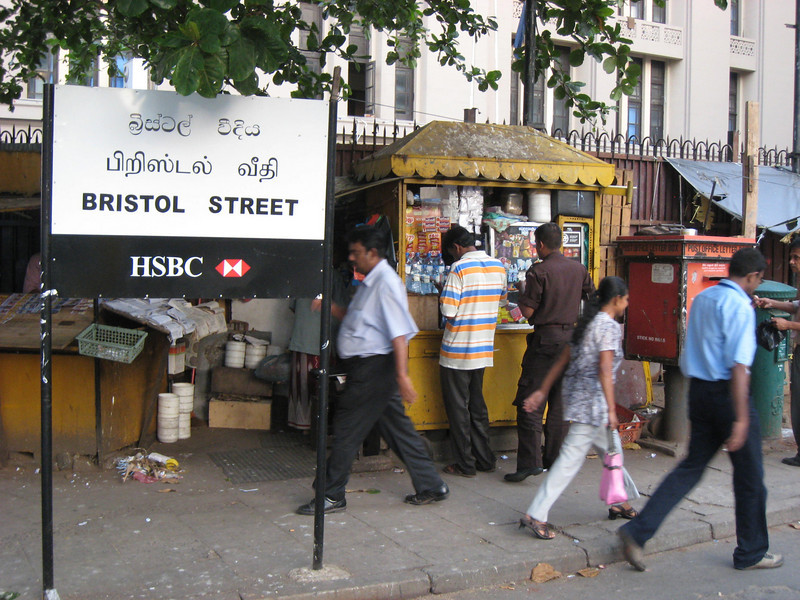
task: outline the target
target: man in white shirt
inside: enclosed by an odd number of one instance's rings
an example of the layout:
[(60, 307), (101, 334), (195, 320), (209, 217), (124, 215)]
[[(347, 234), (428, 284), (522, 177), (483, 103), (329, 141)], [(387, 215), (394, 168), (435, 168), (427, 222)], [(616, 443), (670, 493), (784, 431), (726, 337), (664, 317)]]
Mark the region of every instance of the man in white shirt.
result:
[[(339, 330), (337, 343), (341, 364), (347, 375), (345, 389), (338, 402), (332, 425), (334, 439), (326, 469), (324, 513), (342, 512), (346, 508), (345, 491), (352, 464), (362, 443), (375, 425), (390, 448), (405, 464), (416, 492), (405, 497), (406, 504), (422, 505), (448, 498), (449, 489), (438, 474), (421, 438), (406, 414), (402, 402), (413, 403), (417, 396), (408, 372), (408, 341), (419, 331), (409, 312), (406, 290), (401, 279), (384, 258), (389, 241), (387, 235), (375, 226), (361, 226), (351, 232), (349, 238), (349, 259), (365, 278), (350, 303)], [(297, 508), (297, 514), (314, 515), (313, 500)]]

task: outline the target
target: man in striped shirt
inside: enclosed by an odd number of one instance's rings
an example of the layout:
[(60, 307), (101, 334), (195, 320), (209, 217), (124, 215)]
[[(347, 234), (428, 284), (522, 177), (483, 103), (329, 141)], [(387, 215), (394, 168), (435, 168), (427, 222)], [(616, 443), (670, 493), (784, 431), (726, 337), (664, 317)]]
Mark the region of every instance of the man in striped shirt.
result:
[(456, 226), (444, 233), (442, 248), (455, 260), (440, 297), (440, 308), (446, 322), (440, 354), (440, 376), (443, 398), (448, 418), (455, 462), (443, 468), (446, 473), (474, 478), (476, 471), (494, 471), (496, 458), (489, 445), (489, 427), (488, 412), (482, 392), (484, 369), (493, 365), (493, 346), (499, 306), (507, 303), (506, 272), (502, 263), (476, 248), (474, 235), (462, 226)]

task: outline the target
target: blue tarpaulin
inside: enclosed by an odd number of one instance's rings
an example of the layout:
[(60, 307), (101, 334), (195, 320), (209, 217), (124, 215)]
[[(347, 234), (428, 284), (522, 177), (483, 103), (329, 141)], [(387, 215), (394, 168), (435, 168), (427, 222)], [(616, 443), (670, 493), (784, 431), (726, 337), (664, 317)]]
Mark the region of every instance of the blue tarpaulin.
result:
[[(778, 167), (758, 166), (758, 197), (757, 226), (782, 236), (798, 228), (800, 216), (800, 175), (793, 173), (787, 169)], [(742, 167), (741, 163), (696, 161), (683, 159), (667, 158), (666, 160), (702, 195), (708, 198), (714, 186), (714, 196), (711, 200), (718, 206), (738, 219), (742, 219)]]

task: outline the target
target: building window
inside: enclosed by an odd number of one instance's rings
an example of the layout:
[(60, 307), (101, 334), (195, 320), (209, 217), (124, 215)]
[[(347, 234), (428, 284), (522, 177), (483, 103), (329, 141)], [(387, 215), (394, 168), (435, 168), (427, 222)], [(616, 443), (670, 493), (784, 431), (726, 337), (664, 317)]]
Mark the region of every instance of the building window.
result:
[[(350, 88), (350, 94), (347, 105), (347, 115), (352, 116), (364, 116), (366, 112), (367, 98), (367, 66), (371, 63), (368, 39), (362, 27), (352, 26), (349, 37), (349, 44), (357, 46), (354, 58), (348, 64), (348, 77), (347, 81)], [(369, 103), (374, 106), (374, 96)], [(370, 88), (374, 93), (374, 85)]]
[(664, 138), (664, 113), (665, 91), (665, 62), (652, 60), (650, 64), (650, 136), (653, 142)]
[[(627, 129), (626, 134), (628, 138), (635, 137), (641, 141), (642, 121), (642, 81), (643, 77), (641, 74), (632, 94), (627, 97)], [(634, 57), (633, 61), (642, 68), (642, 60)]]
[(652, 5), (652, 20), (653, 22), (665, 24), (667, 22), (666, 15), (666, 2), (664, 6), (660, 6), (654, 1)]
[(510, 71), (510, 114), (509, 125), (521, 125), (520, 104), (520, 92), (522, 87), (521, 76), (518, 72)]
[[(562, 136), (565, 137), (569, 131), (569, 110), (566, 104), (566, 98), (559, 99), (553, 98), (553, 120), (551, 133), (555, 136), (555, 132), (560, 130)], [(569, 48), (563, 47), (555, 47), (559, 54), (557, 60), (559, 72), (570, 74), (569, 53)]]
[(730, 73), (729, 86), (729, 104), (728, 127), (728, 143), (732, 145), (735, 132), (739, 130), (738, 123), (738, 108), (739, 96), (738, 92), (739, 82), (739, 78), (738, 73)]
[(306, 59), (306, 65), (309, 71), (319, 74), (321, 73), (320, 52), (308, 50), (308, 39), (312, 30), (319, 40), (322, 34), (322, 10), (320, 5), (302, 1), (298, 2), (302, 12), (302, 20), (309, 26), (310, 30), (300, 30), (299, 49)]
[[(525, 124), (525, 117), (524, 113), (525, 103), (525, 94), (524, 73), (511, 72), (510, 83), (511, 106), (510, 107), (510, 124), (515, 125)], [(540, 130), (546, 130), (545, 119), (545, 92), (546, 88), (545, 84), (547, 76), (543, 74), (534, 81), (532, 115), (532, 122), (526, 124)], [(512, 46), (514, 39), (512, 35)]]
[(109, 87), (116, 88), (126, 88), (131, 87), (131, 80), (132, 58), (131, 54), (128, 53), (115, 57), (115, 65), (118, 73), (109, 77)]
[(637, 19), (645, 19), (645, 7), (644, 5), (646, 0), (626, 0), (618, 3), (617, 13), (621, 16), (631, 17)]
[(376, 114), (375, 100), (376, 96), (375, 85), (375, 61), (372, 61), (366, 65), (365, 72), (365, 115), (371, 116)]
[[(414, 116), (414, 69), (398, 61), (395, 65), (395, 119), (404, 120), (413, 120)], [(402, 58), (407, 56), (411, 41), (407, 38), (400, 38), (397, 47), (398, 55)]]
[(414, 69), (400, 63), (396, 63), (395, 70), (395, 119), (400, 120), (413, 120), (414, 108)]
[(736, 36), (740, 36), (740, 5), (739, 0), (730, 0), (729, 4), (730, 14), (730, 35)]
[(45, 83), (56, 83), (58, 78), (57, 70), (58, 64), (58, 53), (56, 48), (55, 52), (48, 51), (42, 59), (37, 70), (37, 76), (29, 80), (27, 86), (27, 98), (41, 100), (43, 97), (43, 88)]

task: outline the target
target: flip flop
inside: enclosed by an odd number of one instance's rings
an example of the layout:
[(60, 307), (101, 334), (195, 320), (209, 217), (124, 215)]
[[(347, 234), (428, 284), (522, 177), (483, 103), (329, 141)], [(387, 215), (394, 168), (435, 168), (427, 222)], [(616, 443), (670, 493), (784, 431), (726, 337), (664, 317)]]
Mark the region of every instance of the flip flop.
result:
[(527, 528), (538, 538), (544, 540), (550, 540), (554, 539), (556, 535), (555, 532), (551, 531), (546, 523), (537, 521), (529, 517), (520, 519), (519, 528)]

